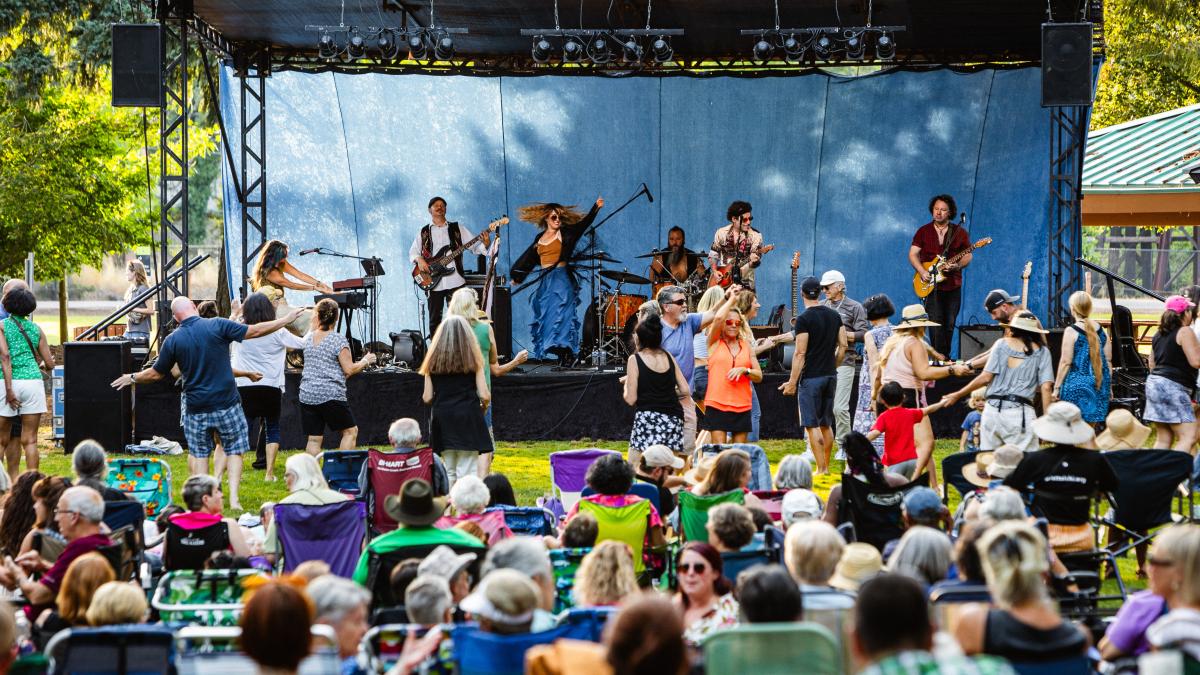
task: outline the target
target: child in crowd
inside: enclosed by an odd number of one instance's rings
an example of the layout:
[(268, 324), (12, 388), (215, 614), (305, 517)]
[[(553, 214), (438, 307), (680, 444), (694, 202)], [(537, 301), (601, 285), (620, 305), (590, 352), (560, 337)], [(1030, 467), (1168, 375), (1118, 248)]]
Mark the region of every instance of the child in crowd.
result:
[(899, 383), (889, 382), (880, 389), (879, 398), (886, 408), (877, 418), (871, 430), (866, 436), (872, 442), (882, 434), (884, 438), (884, 451), (881, 462), (892, 472), (902, 474), (910, 480), (914, 479), (927, 469), (930, 473), (930, 484), (936, 491), (938, 482), (935, 463), (932, 459), (934, 440), (931, 426), (926, 416), (942, 408), (945, 403), (941, 402), (919, 409), (903, 407), (904, 390)]
[(977, 452), (980, 447), (980, 429), (981, 415), (985, 402), (986, 389), (973, 390), (969, 399), (970, 412), (966, 416), (961, 427), (963, 431), (960, 442), (959, 452)]

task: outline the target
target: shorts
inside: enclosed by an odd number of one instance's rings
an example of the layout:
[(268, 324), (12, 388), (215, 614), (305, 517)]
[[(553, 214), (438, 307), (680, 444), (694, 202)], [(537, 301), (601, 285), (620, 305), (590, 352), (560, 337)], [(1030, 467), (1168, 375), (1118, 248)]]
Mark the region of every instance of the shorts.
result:
[(242, 455), (249, 450), (249, 432), (247, 422), (240, 405), (236, 405), (217, 411), (196, 413), (191, 411), (183, 416), (183, 428), (190, 455), (199, 459), (207, 459), (214, 449), (213, 432), (215, 431), (221, 442), (227, 455)]
[(1146, 378), (1145, 387), (1146, 403), (1143, 417), (1144, 421), (1168, 424), (1190, 423), (1195, 421), (1190, 393), (1187, 387), (1166, 378), (1156, 375), (1151, 375)]
[(748, 433), (752, 431), (752, 420), (751, 411), (734, 412), (719, 409), (712, 406), (708, 406), (701, 421), (701, 428), (710, 431), (721, 431), (729, 433)]
[(981, 414), (980, 429), (980, 445), (982, 451), (993, 451), (1002, 445), (1012, 445), (1026, 452), (1038, 451), (1039, 443), (1032, 426), (1036, 414), (1032, 406), (1004, 401), (987, 401)]
[(355, 420), (347, 401), (337, 400), (331, 400), (318, 404), (311, 404), (301, 403), (301, 423), (302, 429), (306, 436), (323, 436), (326, 426), (335, 431), (342, 431), (356, 426)]
[(46, 393), (42, 379), (30, 380), (13, 380), (12, 384), (13, 390), (19, 400), (19, 409), (15, 410), (7, 404), (7, 394), (0, 407), (0, 416), (7, 417), (15, 417), (21, 415), (41, 414), (47, 412), (46, 399)]
[(280, 415), (281, 407), (281, 390), (272, 386), (245, 386), (238, 389), (241, 399), (241, 405), (247, 419), (265, 418), (269, 421), (277, 421)]
[(805, 428), (832, 427), (834, 422), (833, 408), (836, 391), (836, 375), (805, 378), (800, 381), (797, 391), (797, 399), (801, 426)]

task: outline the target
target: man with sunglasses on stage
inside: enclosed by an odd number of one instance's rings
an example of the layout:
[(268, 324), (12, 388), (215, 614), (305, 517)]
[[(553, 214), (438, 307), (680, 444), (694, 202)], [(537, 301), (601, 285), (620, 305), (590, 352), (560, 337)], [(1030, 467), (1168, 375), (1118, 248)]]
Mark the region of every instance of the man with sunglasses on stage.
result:
[(728, 224), (720, 228), (715, 232), (709, 255), (714, 284), (719, 283), (726, 285), (724, 280), (727, 275), (732, 277), (732, 282), (753, 290), (755, 270), (761, 262), (762, 234), (750, 226), (753, 220), (751, 204), (745, 201), (738, 200), (731, 203), (727, 210)]

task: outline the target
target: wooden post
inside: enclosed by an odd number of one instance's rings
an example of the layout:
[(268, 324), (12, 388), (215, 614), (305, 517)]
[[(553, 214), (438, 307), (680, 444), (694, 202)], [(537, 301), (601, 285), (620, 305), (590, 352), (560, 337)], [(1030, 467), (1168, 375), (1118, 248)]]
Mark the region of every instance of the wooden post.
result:
[(65, 277), (59, 281), (58, 295), (59, 299), (59, 330), (60, 344), (70, 340), (68, 332), (68, 287), (66, 278)]

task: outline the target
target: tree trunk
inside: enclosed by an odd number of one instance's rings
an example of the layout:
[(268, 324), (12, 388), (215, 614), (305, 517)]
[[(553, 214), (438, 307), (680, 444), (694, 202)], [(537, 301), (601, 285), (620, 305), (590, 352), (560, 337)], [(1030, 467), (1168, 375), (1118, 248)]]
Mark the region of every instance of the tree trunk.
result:
[(59, 330), (60, 344), (70, 341), (71, 337), (68, 333), (68, 312), (67, 308), (68, 300), (68, 293), (67, 280), (64, 278), (59, 281), (58, 295), (59, 297)]

